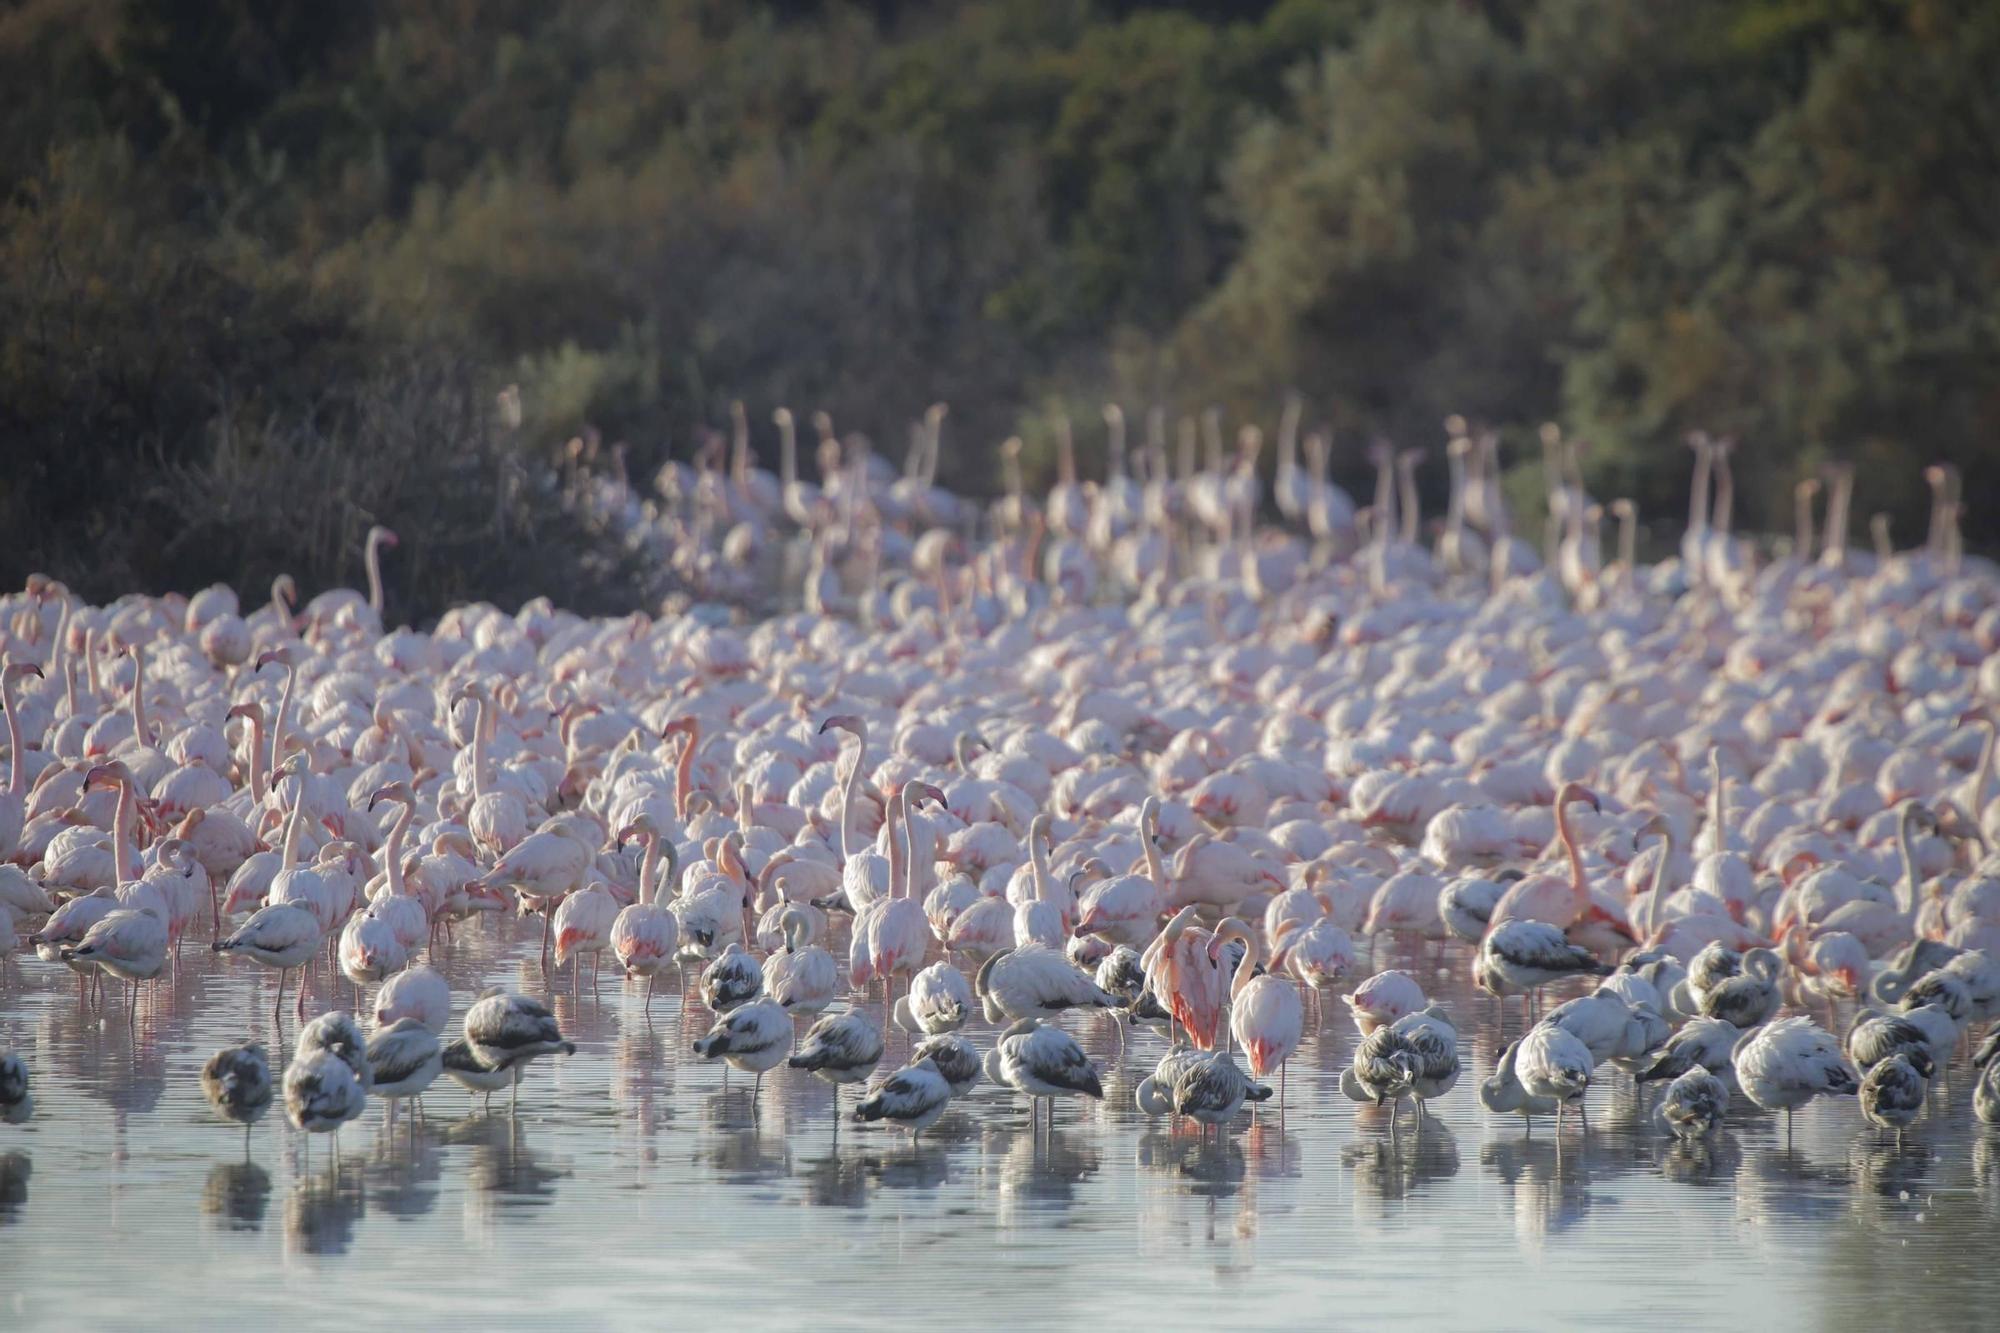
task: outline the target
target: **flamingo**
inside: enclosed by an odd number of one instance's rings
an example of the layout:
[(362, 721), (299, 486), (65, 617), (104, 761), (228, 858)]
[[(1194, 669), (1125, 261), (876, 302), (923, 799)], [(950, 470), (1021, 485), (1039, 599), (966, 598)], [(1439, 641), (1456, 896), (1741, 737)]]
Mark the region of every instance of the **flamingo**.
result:
[[(212, 949), (218, 953), (241, 953), (264, 966), (279, 970), (280, 980), (273, 1015), (274, 1024), (281, 1020), (286, 973), (303, 967), (317, 954), (323, 935), (317, 917), (305, 908), (288, 902), (264, 906), (227, 938), (213, 942)], [(308, 979), (302, 972), (295, 1011), (302, 1018)]]
[(512, 1106), (517, 1108), (520, 1076), (532, 1060), (551, 1054), (571, 1055), (576, 1052), (576, 1044), (564, 1038), (554, 1015), (539, 1001), (495, 988), (483, 991), (465, 1015), (462, 1032), (469, 1051), (485, 1068), (511, 1074)]
[(880, 1063), (884, 1050), (882, 1031), (861, 1011), (851, 1009), (843, 1013), (820, 1018), (808, 1031), (797, 1051), (787, 1061), (788, 1067), (805, 1070), (834, 1086), (834, 1103), (836, 1122), (838, 1118), (838, 1090), (840, 1086), (865, 1081)]
[(1259, 1102), (1268, 1100), (1273, 1094), (1273, 1089), (1250, 1079), (1227, 1051), (1211, 1051), (1198, 1054), (1181, 1065), (1170, 1089), (1170, 1104), (1174, 1114), (1189, 1116), (1205, 1126), (1221, 1127), (1232, 1119), (1246, 1101)]
[(33, 1108), (28, 1067), (18, 1054), (0, 1047), (0, 1122), (17, 1125), (24, 1123), (32, 1117)]
[(1142, 955), (1142, 966), (1155, 997), (1194, 1046), (1202, 1050), (1213, 1050), (1222, 1008), (1225, 982), (1217, 959), (1208, 955), (1209, 931), (1191, 926), (1197, 909), (1192, 904), (1181, 908)]
[(1907, 1128), (1926, 1107), (1932, 1064), (1922, 1052), (1894, 1054), (1872, 1066), (1860, 1081), (1858, 1099), (1863, 1117), (1880, 1129), (1894, 1129), (1899, 1146), (1903, 1141)]
[(337, 1133), (341, 1126), (358, 1117), (365, 1108), (367, 1093), (353, 1069), (335, 1053), (325, 1050), (302, 1051), (287, 1067), (281, 1082), (288, 1115), (295, 1128), (311, 1133), (334, 1133), (337, 1153)]
[[(555, 958), (558, 968), (577, 954), (588, 954), (592, 959), (592, 992), (596, 991), (599, 964), (604, 951), (611, 947), (613, 931), (621, 910), (608, 885), (598, 879), (591, 879), (583, 888), (564, 897), (555, 909), (552, 926), (555, 942)], [(576, 983), (576, 970), (572, 969), (572, 988)]]
[(1033, 1017), (1022, 1017), (1005, 1030), (985, 1057), (983, 1069), (987, 1080), (1048, 1103), (1049, 1127), (1053, 1132), (1055, 1098), (1077, 1095), (1102, 1101), (1103, 1091), (1100, 1078), (1076, 1040), (1060, 1029), (1043, 1024)]
[(245, 1127), (245, 1149), (247, 1155), (251, 1127), (265, 1115), (273, 1101), (273, 1085), (268, 1058), (264, 1046), (252, 1039), (214, 1052), (204, 1064), (201, 1073), (201, 1084), (204, 1095), (217, 1113)]
[(371, 1073), (371, 1093), (387, 1100), (392, 1123), (396, 1100), (418, 1098), (444, 1071), (442, 1048), (436, 1033), (416, 1018), (402, 1018), (375, 1033), (364, 1048)]
[(961, 972), (947, 961), (939, 960), (914, 975), (908, 991), (894, 1006), (894, 1022), (907, 1032), (933, 1036), (959, 1030), (973, 1014), (975, 1003), (972, 991)]
[(764, 996), (764, 970), (740, 943), (732, 942), (704, 970), (700, 979), (700, 992), (705, 1006), (714, 1014), (723, 1015)]
[(765, 958), (762, 970), (764, 992), (790, 1012), (812, 1015), (821, 1012), (833, 1001), (838, 989), (837, 963), (827, 950), (810, 943), (810, 910), (789, 902), (782, 907), (780, 918), (785, 943), (782, 949), (774, 950)]
[(739, 1006), (720, 1018), (707, 1034), (693, 1044), (694, 1053), (710, 1060), (723, 1059), (732, 1067), (755, 1075), (757, 1081), (753, 1099), (761, 1090), (761, 1080), (764, 1074), (786, 1060), (791, 1053), (793, 1028), (789, 1012), (773, 1000), (757, 1000)]
[(1723, 1081), (1705, 1068), (1696, 1066), (1677, 1076), (1669, 1086), (1661, 1101), (1661, 1113), (1674, 1137), (1684, 1141), (1695, 1141), (1709, 1136), (1721, 1124), (1729, 1103), (1729, 1091)]
[(1582, 1100), (1589, 1087), (1596, 1061), (1590, 1048), (1564, 1028), (1545, 1022), (1530, 1030), (1519, 1042), (1516, 1067), (1521, 1086), (1529, 1096), (1551, 1098), (1555, 1103), (1558, 1133), (1560, 1132), (1563, 1108), (1571, 1102), (1576, 1102), (1586, 1130), (1589, 1122), (1582, 1109)]
[(1854, 1095), (1860, 1083), (1834, 1039), (1805, 1018), (1781, 1018), (1742, 1035), (1731, 1055), (1739, 1084), (1748, 1099), (1765, 1110), (1785, 1110), (1789, 1137), (1794, 1109), (1821, 1095)]
[(1495, 905), (1489, 921), (1493, 927), (1515, 920), (1538, 920), (1564, 929), (1587, 920), (1604, 918), (1606, 914), (1592, 902), (1582, 856), (1568, 812), (1572, 803), (1588, 803), (1595, 812), (1602, 809), (1600, 797), (1578, 782), (1566, 782), (1557, 792), (1554, 805), (1558, 839), (1568, 859), (1570, 871), (1568, 879), (1546, 874), (1530, 875), (1514, 883)]
[(76, 946), (62, 950), (62, 961), (91, 963), (127, 982), (129, 1023), (136, 1021), (137, 982), (156, 978), (165, 964), (168, 939), (165, 917), (147, 910), (115, 910), (91, 925)]
[(1228, 918), (1219, 924), (1209, 945), (1211, 961), (1218, 961), (1224, 944), (1230, 940), (1242, 940), (1246, 947), (1231, 982), (1229, 1027), (1234, 1042), (1244, 1049), (1252, 1076), (1262, 1079), (1275, 1070), (1279, 1075), (1281, 1108), (1285, 1101), (1285, 1067), (1303, 1039), (1303, 1006), (1297, 991), (1272, 974), (1255, 975), (1262, 944), (1240, 919)]
[(925, 1056), (897, 1071), (871, 1090), (852, 1113), (856, 1122), (869, 1123), (886, 1119), (908, 1130), (913, 1140), (942, 1116), (955, 1091), (933, 1058)]
[(974, 992), (981, 998), (987, 1021), (1055, 1017), (1073, 1008), (1118, 1008), (1118, 999), (1104, 991), (1060, 953), (1038, 944), (997, 952), (982, 965), (974, 981)]
[(1474, 983), (1498, 998), (1516, 994), (1524, 996), (1524, 1012), (1531, 1018), (1534, 997), (1542, 987), (1568, 976), (1606, 976), (1613, 970), (1587, 948), (1570, 943), (1561, 928), (1543, 921), (1521, 918), (1495, 924), (1480, 943), (1474, 966)]
[(444, 976), (428, 966), (420, 965), (399, 971), (385, 981), (376, 994), (373, 1013), (373, 1024), (379, 1031), (405, 1018), (414, 1018), (434, 1034), (442, 1033), (450, 1015), (451, 999), (449, 985)]
[(1361, 983), (1354, 992), (1341, 996), (1349, 1004), (1357, 1028), (1365, 1038), (1381, 1027), (1392, 1025), (1404, 1016), (1422, 1009), (1427, 1001), (1420, 984), (1406, 971), (1394, 969), (1378, 973)]

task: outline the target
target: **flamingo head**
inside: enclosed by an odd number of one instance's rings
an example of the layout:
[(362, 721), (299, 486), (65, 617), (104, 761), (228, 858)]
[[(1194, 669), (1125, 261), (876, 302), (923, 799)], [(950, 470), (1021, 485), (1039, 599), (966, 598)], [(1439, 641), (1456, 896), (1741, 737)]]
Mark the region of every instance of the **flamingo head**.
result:
[(1555, 804), (1559, 808), (1574, 802), (1581, 802), (1589, 804), (1595, 812), (1602, 813), (1602, 801), (1599, 795), (1579, 782), (1571, 781), (1563, 784), (1557, 795)]
[(864, 725), (858, 716), (847, 714), (828, 716), (821, 724), (818, 730), (819, 734), (824, 734), (830, 730), (843, 730), (858, 737), (863, 734)]
[(132, 780), (129, 770), (121, 763), (114, 761), (93, 766), (86, 775), (83, 787), (84, 792), (115, 788), (121, 784), (129, 784)]
[(381, 786), (372, 793), (369, 799), (368, 809), (372, 812), (378, 802), (386, 800), (407, 805), (413, 804), (413, 795), (407, 782), (398, 781)]

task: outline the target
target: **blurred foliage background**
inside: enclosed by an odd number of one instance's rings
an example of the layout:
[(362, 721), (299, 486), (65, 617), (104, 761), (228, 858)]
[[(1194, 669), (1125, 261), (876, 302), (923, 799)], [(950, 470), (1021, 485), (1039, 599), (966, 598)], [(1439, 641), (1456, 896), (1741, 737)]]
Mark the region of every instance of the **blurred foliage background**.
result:
[[(770, 465), (769, 405), (825, 409), (899, 456), (908, 422), (935, 398), (952, 403), (941, 481), (990, 491), (996, 441), (1017, 430), (1039, 443), (1054, 407), (1074, 409), (1091, 459), (1098, 400), (1190, 412), (1212, 402), (1269, 428), (1289, 387), (1336, 433), (1338, 472), (1358, 486), (1370, 435), (1435, 446), (1452, 411), (1497, 427), (1517, 468), (1538, 469), (1533, 430), (1551, 417), (1588, 439), (1592, 485), (1668, 525), (1684, 514), (1689, 428), (1737, 434), (1740, 511), (1750, 527), (1787, 524), (1790, 481), (1833, 457), (1862, 467), (1862, 514), (1885, 508), (1905, 541), (1922, 531), (1922, 465), (1948, 457), (1964, 469), (1972, 542), (1993, 544), (2000, 379), (2000, 6), (1975, 0), (1285, 0), (1264, 4), (984, 0), (949, 5), (764, 0), (0, 0), (0, 523), (0, 580), (43, 567), (93, 597), (230, 580), (251, 593), (283, 568), (311, 587), (357, 581), (359, 536), (375, 520), (403, 529), (390, 617), (423, 618), (455, 597), (551, 595), (585, 609), (622, 605), (617, 554), (554, 501), (545, 480), (566, 439), (587, 425), (629, 445), (638, 478), (746, 399)], [(495, 421), (494, 390), (518, 381), (526, 420)]]

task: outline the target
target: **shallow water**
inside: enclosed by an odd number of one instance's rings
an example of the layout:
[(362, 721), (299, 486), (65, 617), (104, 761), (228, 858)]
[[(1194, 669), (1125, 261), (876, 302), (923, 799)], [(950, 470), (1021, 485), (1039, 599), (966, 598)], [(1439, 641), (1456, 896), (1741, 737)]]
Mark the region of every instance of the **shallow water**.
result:
[(70, 973), (17, 957), (0, 964), (0, 1040), (30, 1061), (37, 1107), (30, 1124), (0, 1127), (0, 1319), (7, 1327), (156, 1326), (165, 1314), (361, 1328), (452, 1318), (467, 1326), (652, 1326), (729, 1313), (777, 1326), (953, 1321), (972, 1327), (1091, 1323), (1421, 1325), (1489, 1328), (1742, 1326), (1772, 1328), (1993, 1327), (2000, 1314), (2000, 1144), (1969, 1117), (1969, 1075), (1955, 1066), (1946, 1100), (1899, 1148), (1876, 1140), (1851, 1101), (1814, 1103), (1793, 1126), (1737, 1103), (1727, 1129), (1705, 1148), (1678, 1147), (1639, 1119), (1624, 1076), (1603, 1069), (1586, 1136), (1486, 1114), (1475, 1096), (1497, 1048), (1491, 1001), (1464, 992), (1465, 957), (1380, 959), (1421, 968), (1466, 1030), (1472, 1065), (1419, 1132), (1341, 1097), (1336, 1082), (1357, 1037), (1337, 998), (1292, 1063), (1283, 1114), (1273, 1102), (1209, 1141), (1139, 1115), (1131, 1093), (1164, 1048), (1158, 1035), (1133, 1032), (1124, 1058), (1109, 1018), (1070, 1021), (1105, 1073), (1106, 1101), (1060, 1105), (1054, 1135), (1030, 1132), (1025, 1100), (982, 1084), (914, 1146), (900, 1130), (835, 1122), (828, 1086), (780, 1068), (752, 1107), (751, 1081), (689, 1054), (708, 1016), (663, 988), (646, 1019), (639, 989), (605, 975), (597, 999), (541, 977), (535, 928), (482, 922), (439, 960), (461, 1006), (486, 983), (547, 991), (579, 1054), (532, 1066), (515, 1117), (442, 1079), (425, 1099), (426, 1123), (385, 1130), (378, 1103), (332, 1142), (292, 1130), (278, 1107), (248, 1135), (213, 1116), (198, 1087), (205, 1056), (250, 1031), (271, 1042), (272, 974), (190, 949), (176, 981), (143, 998), (129, 1033), (117, 982), (105, 1015), (83, 1016)]

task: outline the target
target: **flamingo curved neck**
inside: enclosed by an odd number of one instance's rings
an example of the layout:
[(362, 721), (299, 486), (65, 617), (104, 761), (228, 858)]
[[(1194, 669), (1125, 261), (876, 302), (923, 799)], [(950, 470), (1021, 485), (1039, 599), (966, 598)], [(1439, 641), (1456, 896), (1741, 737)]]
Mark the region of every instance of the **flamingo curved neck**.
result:
[(929, 893), (930, 868), (935, 852), (934, 834), (926, 822), (923, 831), (923, 847), (919, 847), (918, 821), (911, 818), (908, 796), (905, 788), (903, 822), (906, 845), (906, 857), (904, 897), (918, 902)]
[(1661, 853), (1653, 869), (1649, 891), (1645, 939), (1650, 940), (1656, 927), (1660, 908), (1660, 901), (1665, 882), (1667, 868), (1673, 852), (1673, 840), (1671, 830), (1662, 829)]
[(1917, 914), (1920, 885), (1914, 845), (1913, 830), (1915, 811), (1913, 806), (1906, 806), (1899, 820), (1899, 846), (1903, 863), (1903, 874), (1899, 886), (1903, 900), (1899, 905), (1905, 918), (1914, 921)]
[(1147, 874), (1157, 891), (1164, 896), (1167, 891), (1167, 881), (1164, 867), (1156, 844), (1157, 834), (1157, 814), (1150, 812), (1142, 822), (1142, 845)]
[(0, 676), (0, 710), (4, 710), (4, 716), (10, 751), (10, 764), (7, 791), (10, 796), (22, 796), (25, 791), (25, 771), (22, 730), (16, 711), (15, 682), (11, 676)]
[(251, 730), (250, 759), (250, 783), (253, 800), (260, 802), (265, 798), (269, 787), (264, 722), (261, 708), (256, 708), (247, 715)]
[(1712, 465), (1708, 447), (1704, 444), (1696, 447), (1696, 458), (1690, 497), (1689, 530), (1696, 533), (1706, 530), (1708, 523), (1710, 478)]
[[(1973, 825), (1976, 829), (1982, 826), (1986, 796), (1996, 748), (1996, 737), (2000, 737), (2000, 728), (1990, 721), (1982, 723), (1986, 732), (1979, 759), (1975, 779), (1970, 812)], [(18, 766), (13, 789), (19, 790)]]
[(378, 534), (371, 530), (365, 547), (364, 562), (368, 586), (368, 604), (379, 620), (383, 607), (383, 590), (380, 569), (380, 540)]
[(137, 806), (133, 782), (121, 777), (118, 781), (118, 798), (114, 819), (114, 855), (117, 866), (117, 875), (120, 880), (138, 878), (142, 872), (135, 837)]
[(387, 839), (385, 872), (390, 893), (395, 896), (404, 896), (406, 892), (402, 858), (402, 849), (415, 812), (414, 803), (403, 802)]
[(1583, 861), (1568, 814), (1568, 800), (1558, 801), (1556, 816), (1558, 836), (1565, 850), (1569, 863), (1571, 875), (1571, 886), (1576, 896), (1588, 902), (1588, 888)]
[(273, 723), (270, 744), (269, 770), (274, 774), (279, 770), (283, 756), (284, 729), (296, 679), (296, 671), (290, 663), (285, 663), (286, 681), (280, 697), (277, 713)]
[(1046, 902), (1050, 900), (1049, 884), (1050, 878), (1045, 831), (1031, 827), (1029, 838), (1029, 848), (1035, 898), (1039, 902)]
[(885, 828), (890, 864), (887, 898), (891, 900), (896, 898), (906, 870), (906, 829), (901, 826), (907, 800), (905, 788), (899, 788), (895, 795), (891, 797), (885, 815)]
[(288, 869), (298, 864), (300, 847), (303, 837), (304, 813), (304, 802), (303, 779), (299, 778), (300, 787), (287, 820), (285, 837), (281, 857), (280, 870)]
[(865, 762), (867, 747), (866, 727), (858, 727), (853, 731), (857, 741), (853, 764), (844, 783), (841, 806), (840, 851), (843, 869), (851, 856), (851, 811), (861, 772)]
[(1711, 768), (1712, 784), (1710, 817), (1713, 828), (1712, 850), (1719, 852), (1727, 850), (1726, 805), (1725, 787), (1726, 779), (1721, 768), (1718, 751), (1711, 751)]
[(145, 711), (143, 689), (145, 670), (144, 650), (135, 646), (132, 652), (135, 672), (130, 705), (136, 740), (141, 747), (151, 744)]
[(656, 833), (648, 833), (644, 835), (645, 842), (642, 857), (636, 901), (642, 906), (654, 902), (658, 892), (658, 875), (662, 838)]
[(682, 750), (676, 764), (675, 791), (676, 817), (685, 823), (688, 816), (688, 804), (693, 790), (692, 773), (699, 736), (699, 726), (692, 723), (686, 733)]
[(474, 696), (475, 714), (472, 744), (472, 790), (475, 800), (485, 795), (489, 789), (489, 770), (490, 756), (487, 738), (489, 729), (489, 701), (482, 693)]

